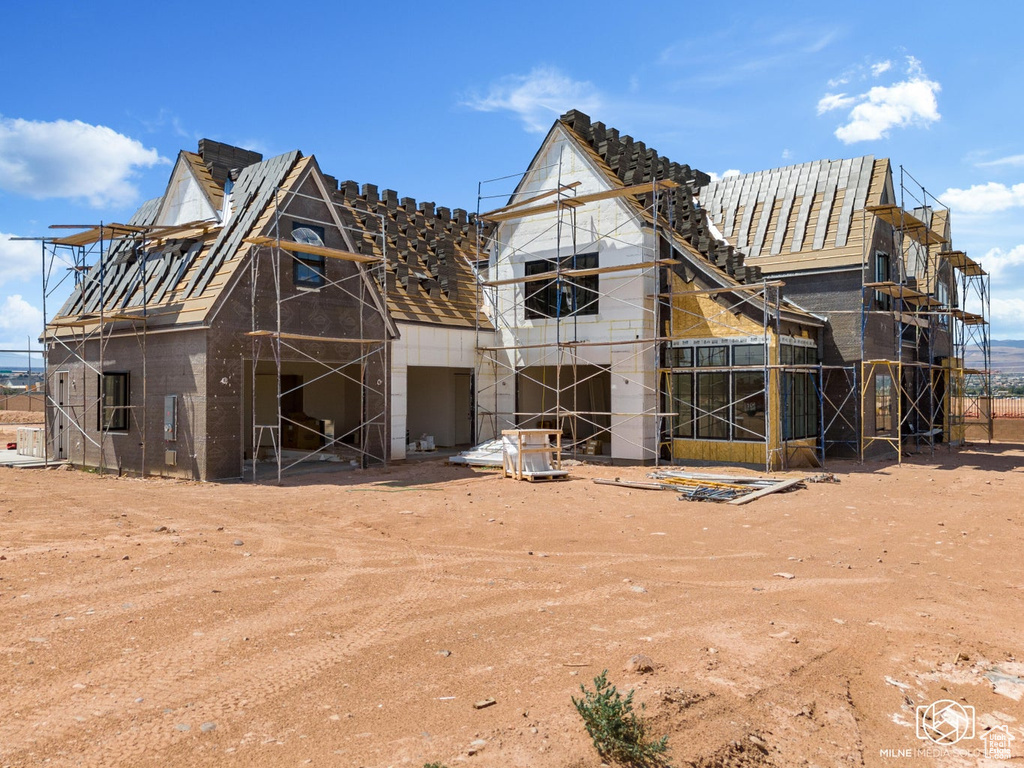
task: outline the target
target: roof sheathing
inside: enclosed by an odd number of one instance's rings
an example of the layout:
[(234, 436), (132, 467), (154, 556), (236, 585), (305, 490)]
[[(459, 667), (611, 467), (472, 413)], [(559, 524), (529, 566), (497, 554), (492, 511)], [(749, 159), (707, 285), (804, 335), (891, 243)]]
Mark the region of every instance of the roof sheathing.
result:
[[(756, 282), (761, 278), (758, 268), (744, 265), (744, 254), (719, 237), (706, 212), (696, 198), (697, 187), (711, 181), (707, 174), (669, 160), (629, 136), (620, 137), (618, 131), (599, 122), (593, 122), (584, 114), (572, 109), (558, 120), (577, 143), (595, 159), (614, 188), (666, 179), (676, 181), (680, 186), (674, 194), (658, 196), (658, 226), (674, 231), (677, 241), (689, 243), (688, 251), (738, 282)], [(653, 222), (652, 191), (629, 197), (631, 206), (649, 223)]]
[(700, 191), (713, 221), (720, 226), (725, 237), (733, 239), (736, 247), (747, 249), (749, 261), (768, 273), (801, 268), (812, 269), (861, 264), (865, 241), (871, 242), (876, 218), (865, 211), (866, 206), (880, 202), (888, 179), (889, 160), (864, 156), (845, 160), (812, 162), (718, 180)]
[[(359, 185), (353, 181), (343, 181), (335, 195), (339, 210), (351, 232), (356, 253), (383, 257), (382, 229), (386, 243), (387, 301), (390, 314), (396, 321), (475, 329), (479, 318), (481, 327), (491, 327), (481, 311), (477, 282), (471, 264), (477, 260), (476, 218), (462, 209), (450, 209), (398, 195), (394, 190), (385, 189), (378, 194), (377, 187), (370, 184)], [(488, 224), (484, 236), (490, 232)]]
[(302, 154), (295, 150), (242, 169), (233, 191), (235, 213), (225, 224), (213, 245), (200, 263), (187, 288), (186, 297), (191, 298), (202, 294), (214, 276), (226, 261), (236, 259), (249, 249), (243, 242), (243, 238), (260, 233), (254, 226), (259, 218), (263, 215), (286, 175)]
[[(694, 271), (699, 272), (704, 283), (724, 288), (759, 282), (760, 269), (743, 267), (743, 255), (719, 237), (705, 210), (693, 203), (694, 182), (709, 178), (705, 174), (672, 162), (627, 136), (622, 145), (629, 147), (629, 163), (622, 160), (628, 151), (619, 149), (618, 171), (614, 170), (606, 158), (619, 133), (613, 129), (608, 129), (600, 122), (590, 123), (589, 117), (574, 110), (559, 118), (561, 126), (604, 174), (613, 189), (667, 178), (680, 183), (674, 196), (671, 224), (669, 217), (669, 196), (663, 194), (659, 200), (658, 226), (677, 251), (685, 252), (689, 257), (687, 263), (671, 268), (688, 282), (692, 281)], [(627, 196), (623, 200), (649, 225), (654, 225), (651, 192)], [(820, 319), (782, 299), (787, 318), (817, 326), (821, 325)], [(594, 137), (603, 137), (598, 148), (594, 146)], [(749, 292), (742, 292), (742, 296), (750, 298)], [(580, 124), (586, 135), (575, 126)]]

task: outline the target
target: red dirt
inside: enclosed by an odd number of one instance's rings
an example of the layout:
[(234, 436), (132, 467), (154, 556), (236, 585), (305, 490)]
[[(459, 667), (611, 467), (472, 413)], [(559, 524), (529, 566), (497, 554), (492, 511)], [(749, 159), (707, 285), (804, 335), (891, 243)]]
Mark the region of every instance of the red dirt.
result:
[[(591, 477), (645, 478), (642, 468), (576, 467), (569, 482), (532, 485), (434, 462), (377, 471), (306, 474), (277, 487), (101, 477), (81, 471), (0, 470), (0, 766), (278, 766), (478, 765), (595, 768), (601, 764), (569, 699), (604, 668), (621, 691), (634, 688), (655, 735), (668, 734), (673, 765), (730, 766), (895, 765), (883, 750), (926, 749), (913, 765), (977, 765), (984, 744), (976, 737), (944, 750), (915, 738), (915, 706), (946, 698), (976, 707), (978, 736), (992, 725), (1008, 724), (1017, 760), (1024, 752), (1024, 703), (993, 690), (988, 670), (1021, 675), (1024, 586), (1020, 552), (1024, 541), (1024, 445), (1002, 443), (890, 464), (832, 466), (840, 480), (736, 506), (678, 501), (675, 494), (595, 485)], [(624, 672), (632, 654), (653, 658), (653, 674)], [(472, 704), (488, 697), (498, 703), (477, 711)]]

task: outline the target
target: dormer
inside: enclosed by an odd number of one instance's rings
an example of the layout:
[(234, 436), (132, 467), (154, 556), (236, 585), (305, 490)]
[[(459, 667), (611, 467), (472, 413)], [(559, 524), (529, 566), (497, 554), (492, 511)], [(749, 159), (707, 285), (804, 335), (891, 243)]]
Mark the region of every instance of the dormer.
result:
[(200, 221), (219, 221), (223, 202), (223, 190), (215, 183), (200, 156), (194, 153), (182, 151), (179, 155), (154, 222), (157, 226), (175, 226)]

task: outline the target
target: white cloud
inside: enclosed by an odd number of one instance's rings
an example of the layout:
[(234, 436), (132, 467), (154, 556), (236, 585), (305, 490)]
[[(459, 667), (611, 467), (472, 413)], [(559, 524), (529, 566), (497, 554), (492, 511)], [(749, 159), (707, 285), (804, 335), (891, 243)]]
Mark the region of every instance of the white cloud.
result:
[[(982, 266), (989, 272), (992, 283), (1014, 268), (1024, 266), (1024, 245), (1018, 245), (1007, 252), (998, 247), (993, 248), (986, 252), (981, 261)], [(1021, 317), (1024, 319), (1024, 312)]]
[(978, 162), (974, 164), (978, 167), (993, 167), (1006, 166), (1017, 167), (1024, 166), (1024, 154), (1018, 154), (983, 162)]
[(27, 302), (18, 294), (5, 296), (0, 306), (0, 344), (10, 348), (23, 348), (27, 337), (31, 338), (33, 347), (37, 346), (36, 340), (43, 330), (43, 315), (41, 310)]
[(1001, 338), (1012, 338), (1017, 339), (1024, 338), (1024, 298), (1015, 297), (1003, 298), (992, 297), (991, 302), (991, 311), (990, 318), (993, 334), (997, 334)]
[(41, 247), (38, 241), (17, 241), (10, 239), (16, 236), (0, 232), (0, 284), (12, 280), (23, 280), (38, 277), (41, 271)]
[(527, 75), (510, 75), (502, 78), (491, 85), (486, 96), (475, 96), (462, 102), (472, 109), (485, 112), (502, 111), (512, 112), (521, 119), (527, 131), (537, 133), (545, 132), (559, 115), (570, 109), (575, 108), (590, 114), (600, 110), (603, 100), (597, 88), (591, 82), (573, 80), (555, 67), (536, 67)]
[(978, 185), (974, 185), (967, 189), (949, 188), (941, 196), (941, 201), (955, 211), (968, 214), (977, 213), (992, 213), (1006, 210), (1015, 207), (1024, 206), (1024, 183), (1008, 186), (1004, 184), (994, 182)]
[(138, 198), (138, 191), (131, 179), (137, 175), (138, 169), (168, 162), (154, 149), (147, 149), (139, 142), (104, 126), (91, 125), (77, 120), (33, 121), (0, 117), (0, 189), (37, 199), (56, 198), (84, 199), (94, 207), (130, 204)]
[(712, 182), (716, 182), (728, 178), (742, 175), (742, 172), (736, 169), (729, 169), (720, 174), (713, 172), (708, 173)]
[(818, 101), (817, 110), (818, 115), (837, 109), (845, 108), (856, 103), (857, 98), (853, 96), (848, 96), (844, 93), (838, 94), (827, 94)]
[(870, 65), (870, 68), (872, 76), (877, 77), (893, 68), (891, 60), (886, 60)]
[[(863, 141), (885, 138), (891, 129), (917, 125), (926, 126), (939, 120), (941, 116), (938, 111), (937, 96), (941, 89), (941, 84), (926, 77), (919, 61), (908, 55), (905, 71), (906, 79), (887, 86), (874, 86), (864, 93), (852, 96), (845, 94), (827, 94), (819, 100), (817, 107), (819, 115), (832, 110), (851, 107), (847, 122), (835, 130), (836, 137), (847, 144)], [(891, 61), (870, 66), (872, 73), (877, 76), (891, 69)], [(890, 66), (881, 68), (887, 62)]]
[(792, 158), (792, 153), (790, 149), (787, 148), (782, 151), (781, 156), (783, 160), (788, 160)]

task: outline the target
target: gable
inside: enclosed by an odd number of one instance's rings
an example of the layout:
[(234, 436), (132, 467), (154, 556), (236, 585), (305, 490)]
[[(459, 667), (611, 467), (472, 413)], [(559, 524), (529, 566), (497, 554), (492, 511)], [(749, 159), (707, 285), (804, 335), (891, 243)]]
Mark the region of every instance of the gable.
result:
[(193, 153), (180, 152), (156, 217), (153, 223), (160, 226), (176, 226), (192, 222), (203, 221), (219, 221), (219, 210), (215, 207), (210, 195), (209, 185), (202, 185), (193, 164), (187, 156)]

